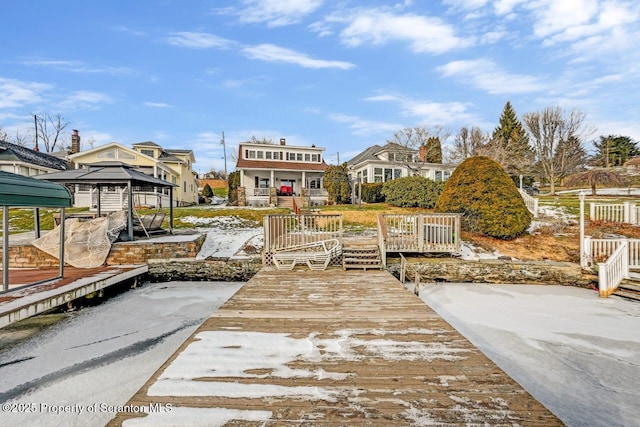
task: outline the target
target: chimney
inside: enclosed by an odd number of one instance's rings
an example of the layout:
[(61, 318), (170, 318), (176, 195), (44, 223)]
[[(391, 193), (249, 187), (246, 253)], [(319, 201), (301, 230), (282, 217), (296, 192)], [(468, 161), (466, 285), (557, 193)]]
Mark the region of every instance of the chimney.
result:
[(75, 154), (79, 152), (80, 150), (80, 138), (78, 130), (74, 129), (71, 138), (71, 154)]
[(286, 139), (284, 138), (280, 138), (280, 144), (281, 146), (285, 146), (286, 144)]
[(419, 149), (419, 152), (418, 157), (420, 161), (425, 162), (427, 157), (427, 149), (426, 145), (421, 145)]

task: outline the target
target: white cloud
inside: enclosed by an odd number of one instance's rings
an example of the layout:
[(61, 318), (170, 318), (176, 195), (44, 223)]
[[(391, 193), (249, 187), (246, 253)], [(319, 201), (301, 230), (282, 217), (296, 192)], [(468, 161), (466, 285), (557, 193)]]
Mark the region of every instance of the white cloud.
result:
[(366, 98), (365, 100), (373, 102), (390, 102), (397, 103), (401, 108), (403, 114), (417, 118), (422, 124), (437, 125), (441, 125), (445, 126), (457, 123), (477, 123), (481, 121), (478, 116), (469, 112), (469, 109), (474, 105), (468, 102), (448, 102), (444, 103), (420, 100), (415, 100), (411, 98), (400, 95), (390, 94), (383, 94)]
[(234, 41), (222, 38), (209, 33), (197, 32), (173, 32), (167, 39), (169, 44), (177, 46), (198, 49), (218, 48), (225, 49), (235, 45)]
[(170, 105), (165, 103), (155, 102), (145, 102), (144, 105), (155, 108), (166, 108), (170, 107)]
[(445, 77), (454, 77), (470, 83), (477, 88), (484, 90), (491, 94), (520, 94), (540, 91), (547, 86), (536, 77), (519, 74), (512, 74), (505, 71), (491, 61), (484, 59), (470, 60), (453, 61), (443, 66), (438, 67), (438, 71)]
[(350, 62), (316, 59), (312, 58), (305, 54), (271, 44), (262, 44), (260, 45), (246, 47), (241, 50), (251, 59), (256, 59), (269, 62), (280, 62), (294, 64), (306, 68), (335, 68), (347, 70), (356, 66)]
[(25, 105), (38, 103), (43, 101), (43, 92), (44, 92), (52, 88), (52, 86), (47, 84), (32, 82), (26, 82), (13, 79), (1, 78), (0, 76), (0, 108), (12, 108), (21, 107)]
[(62, 108), (71, 110), (76, 109), (95, 109), (99, 108), (101, 104), (111, 103), (112, 101), (111, 97), (103, 93), (91, 91), (76, 91), (65, 96), (63, 100), (57, 104)]
[(419, 53), (431, 53), (438, 54), (473, 45), (473, 40), (457, 37), (455, 28), (439, 18), (410, 14), (397, 14), (388, 11), (375, 9), (361, 10), (351, 14), (341, 15), (335, 14), (327, 19), (324, 23), (320, 23), (313, 27), (322, 34), (327, 32), (331, 23), (341, 23), (347, 25), (340, 33), (341, 41), (348, 46), (356, 47), (368, 43), (375, 45), (384, 45), (395, 41), (408, 42), (412, 51)]
[(261, 23), (266, 22), (268, 27), (275, 27), (288, 25), (298, 23), (306, 16), (314, 12), (323, 4), (323, 0), (245, 0), (244, 3), (247, 7), (235, 13), (239, 16), (240, 21), (246, 23)]
[(30, 59), (22, 61), (22, 65), (48, 67), (76, 73), (82, 73), (89, 74), (93, 73), (97, 74), (126, 75), (138, 74), (138, 72), (128, 67), (120, 66), (92, 66), (81, 61), (71, 60), (60, 60), (38, 59)]
[(403, 126), (396, 123), (380, 122), (365, 120), (359, 117), (347, 115), (339, 113), (329, 114), (329, 118), (334, 121), (347, 124), (354, 135), (370, 135), (382, 133), (392, 133), (402, 128)]

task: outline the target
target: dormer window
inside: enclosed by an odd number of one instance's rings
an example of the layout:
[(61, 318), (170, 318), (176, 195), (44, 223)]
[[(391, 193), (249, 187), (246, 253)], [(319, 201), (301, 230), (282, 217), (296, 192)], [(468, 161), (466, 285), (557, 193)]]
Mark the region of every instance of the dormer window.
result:
[(155, 158), (155, 154), (154, 150), (148, 149), (141, 149), (141, 153), (145, 155), (150, 157)]

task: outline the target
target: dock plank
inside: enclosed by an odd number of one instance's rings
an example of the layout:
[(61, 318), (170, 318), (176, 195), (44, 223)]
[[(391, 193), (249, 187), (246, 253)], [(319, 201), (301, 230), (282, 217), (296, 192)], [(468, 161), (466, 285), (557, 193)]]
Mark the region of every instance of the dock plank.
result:
[[(148, 414), (122, 410), (109, 425), (189, 424), (195, 420), (226, 419), (230, 425), (463, 425), (483, 423), (505, 425), (563, 425), (557, 418), (452, 327), (388, 273), (383, 271), (345, 271), (336, 268), (321, 272), (305, 270), (283, 271), (265, 267), (201, 326), (127, 403), (129, 407), (151, 408)], [(169, 404), (169, 410), (157, 410)]]

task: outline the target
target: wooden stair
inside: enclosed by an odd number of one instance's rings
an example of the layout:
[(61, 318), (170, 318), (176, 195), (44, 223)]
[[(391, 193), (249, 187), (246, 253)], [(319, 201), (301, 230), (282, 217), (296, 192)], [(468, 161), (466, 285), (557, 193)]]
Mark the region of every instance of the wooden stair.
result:
[(278, 206), (279, 207), (288, 208), (292, 210), (293, 210), (293, 197), (291, 196), (278, 196), (277, 202)]
[(370, 269), (375, 269), (382, 270), (382, 265), (379, 250), (377, 245), (350, 245), (343, 247), (342, 255), (343, 257), (343, 270), (352, 269), (361, 269), (365, 270)]
[(640, 301), (640, 286), (636, 280), (624, 280), (619, 286), (613, 294), (624, 298), (633, 300)]

